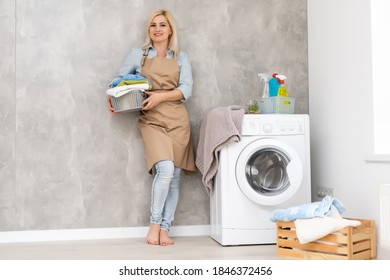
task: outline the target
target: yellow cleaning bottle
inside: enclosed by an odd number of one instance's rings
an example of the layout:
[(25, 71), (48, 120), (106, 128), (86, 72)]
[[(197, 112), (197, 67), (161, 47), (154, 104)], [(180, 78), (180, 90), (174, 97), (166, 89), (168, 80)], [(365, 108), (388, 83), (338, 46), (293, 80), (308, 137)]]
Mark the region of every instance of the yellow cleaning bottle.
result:
[(276, 75), (275, 78), (277, 78), (280, 83), (280, 85), (278, 89), (277, 96), (288, 97), (288, 92), (284, 82), (287, 78), (286, 76), (282, 75)]

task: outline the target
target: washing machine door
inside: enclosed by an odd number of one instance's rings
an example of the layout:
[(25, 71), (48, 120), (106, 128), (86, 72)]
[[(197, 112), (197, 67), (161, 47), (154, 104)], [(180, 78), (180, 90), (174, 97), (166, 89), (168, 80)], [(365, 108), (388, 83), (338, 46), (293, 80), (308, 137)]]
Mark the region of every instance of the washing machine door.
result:
[(262, 205), (277, 205), (289, 200), (297, 191), (301, 185), (303, 178), (303, 165), (296, 151), (291, 146), (284, 142), (277, 139), (271, 139), (263, 138), (250, 143), (243, 149), (238, 158), (236, 164), (236, 179), (239, 187), (246, 197), (256, 203)]

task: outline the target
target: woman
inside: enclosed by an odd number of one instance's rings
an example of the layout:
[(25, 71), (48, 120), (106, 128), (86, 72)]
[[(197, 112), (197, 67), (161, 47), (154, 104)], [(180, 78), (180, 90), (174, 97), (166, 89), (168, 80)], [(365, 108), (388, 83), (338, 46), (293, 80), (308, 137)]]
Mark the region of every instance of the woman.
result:
[(142, 49), (133, 48), (120, 69), (119, 73), (112, 83), (127, 74), (139, 74), (147, 78), (152, 85), (152, 90), (147, 92), (147, 97), (142, 104), (144, 106), (139, 119), (139, 124), (145, 147), (148, 171), (154, 176), (152, 185), (151, 204), (151, 212), (149, 230), (146, 238), (148, 244), (165, 246), (175, 244), (168, 234), (173, 219), (179, 195), (179, 188), (181, 169), (188, 173), (195, 172), (194, 154), (190, 132), (190, 125), (187, 111), (183, 103), (191, 97), (193, 80), (191, 66), (188, 56), (184, 53), (179, 51), (175, 23), (170, 12), (163, 10), (157, 10), (151, 14), (147, 27), (147, 39)]

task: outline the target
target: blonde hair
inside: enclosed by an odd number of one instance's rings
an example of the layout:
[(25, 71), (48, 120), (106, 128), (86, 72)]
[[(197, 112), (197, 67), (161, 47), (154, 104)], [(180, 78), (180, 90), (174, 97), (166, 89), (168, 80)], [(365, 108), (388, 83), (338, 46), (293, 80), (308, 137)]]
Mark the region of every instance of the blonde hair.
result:
[(176, 26), (174, 19), (172, 15), (169, 11), (162, 9), (161, 9), (154, 11), (150, 16), (147, 24), (146, 31), (146, 40), (143, 46), (145, 48), (152, 44), (151, 38), (150, 38), (149, 34), (149, 30), (152, 20), (157, 16), (162, 15), (167, 19), (168, 23), (170, 26), (172, 33), (169, 38), (168, 47), (170, 49), (173, 51), (173, 55), (176, 59), (177, 55), (178, 57), (179, 51), (178, 41), (177, 37)]

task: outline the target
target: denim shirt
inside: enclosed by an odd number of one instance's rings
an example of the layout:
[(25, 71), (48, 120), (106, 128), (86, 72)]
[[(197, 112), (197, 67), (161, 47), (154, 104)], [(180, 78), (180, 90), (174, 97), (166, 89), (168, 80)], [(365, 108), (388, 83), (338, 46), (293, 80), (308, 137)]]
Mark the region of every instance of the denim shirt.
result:
[[(192, 87), (193, 83), (192, 70), (189, 58), (187, 54), (183, 52), (180, 52), (177, 58), (177, 62), (179, 67), (179, 83), (177, 88), (182, 92), (184, 98), (182, 100), (183, 102), (187, 100), (191, 97), (192, 93)], [(118, 73), (113, 80), (110, 85), (117, 80), (121, 80), (124, 75), (129, 74), (136, 74), (141, 75), (141, 65), (140, 65), (144, 50), (140, 48), (133, 48), (127, 56)], [(153, 58), (157, 56), (157, 51), (152, 47), (151, 47), (147, 58)], [(166, 58), (169, 59), (173, 59), (173, 50), (168, 50)]]

